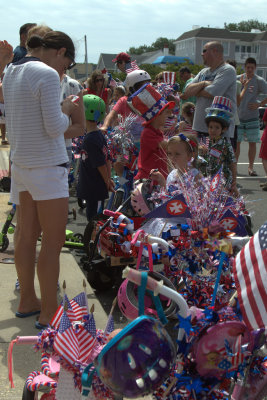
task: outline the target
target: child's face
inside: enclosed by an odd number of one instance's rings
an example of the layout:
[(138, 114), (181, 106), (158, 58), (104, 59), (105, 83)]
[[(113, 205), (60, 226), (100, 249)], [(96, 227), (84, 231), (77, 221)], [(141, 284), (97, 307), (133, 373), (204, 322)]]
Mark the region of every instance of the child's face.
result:
[(168, 117), (172, 115), (172, 111), (168, 108), (165, 108), (154, 120), (156, 124), (158, 129), (162, 129), (163, 128)]
[(174, 143), (169, 143), (167, 149), (167, 156), (172, 165), (177, 169), (183, 171), (187, 170), (188, 164), (188, 163), (191, 159), (191, 157), (188, 152), (187, 149), (187, 144), (184, 142), (178, 142)]
[(222, 134), (226, 129), (227, 128), (223, 128), (221, 124), (219, 122), (215, 121), (210, 121), (208, 125), (208, 133), (211, 140), (216, 140), (220, 138)]

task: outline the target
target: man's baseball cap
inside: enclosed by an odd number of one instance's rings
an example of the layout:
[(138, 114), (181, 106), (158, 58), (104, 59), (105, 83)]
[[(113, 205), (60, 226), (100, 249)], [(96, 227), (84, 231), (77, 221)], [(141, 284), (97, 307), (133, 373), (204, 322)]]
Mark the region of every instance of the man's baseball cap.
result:
[(130, 62), (131, 60), (130, 54), (129, 56), (127, 53), (123, 52), (119, 53), (112, 61), (112, 62), (116, 62), (121, 61)]

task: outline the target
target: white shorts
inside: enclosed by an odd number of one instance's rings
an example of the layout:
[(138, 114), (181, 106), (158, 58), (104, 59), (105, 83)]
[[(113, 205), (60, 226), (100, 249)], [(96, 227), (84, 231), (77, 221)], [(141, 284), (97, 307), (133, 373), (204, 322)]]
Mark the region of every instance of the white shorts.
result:
[(36, 168), (20, 168), (12, 162), (11, 171), (11, 183), (10, 202), (19, 205), (19, 193), (25, 191), (29, 192), (35, 201), (56, 199), (69, 197), (68, 176), (67, 168), (59, 166)]

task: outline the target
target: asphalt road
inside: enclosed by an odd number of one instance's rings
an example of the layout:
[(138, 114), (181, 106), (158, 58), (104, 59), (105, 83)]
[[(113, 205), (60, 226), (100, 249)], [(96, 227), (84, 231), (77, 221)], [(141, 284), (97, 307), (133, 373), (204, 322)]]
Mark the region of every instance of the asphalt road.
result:
[[(238, 179), (237, 181), (240, 186), (239, 190), (246, 200), (247, 209), (250, 211), (252, 220), (252, 226), (253, 232), (256, 232), (261, 225), (267, 220), (267, 192), (263, 191), (260, 186), (260, 183), (266, 180), (261, 161), (257, 156), (255, 163), (255, 169), (258, 174), (257, 178), (248, 176), (248, 158), (247, 154), (248, 150), (248, 144), (244, 143), (241, 147), (241, 153), (238, 165)], [(79, 233), (83, 234), (87, 223), (85, 212), (84, 210), (79, 209), (76, 198), (71, 196), (69, 209), (75, 208), (77, 213), (77, 217), (75, 221), (70, 214), (68, 226), (74, 233)], [(111, 288), (102, 292), (96, 292), (96, 295), (107, 313), (109, 313), (111, 306), (113, 300), (117, 294), (117, 288)], [(122, 315), (117, 306), (114, 313), (115, 323), (117, 327), (124, 325), (127, 321)], [(73, 250), (73, 254), (80, 265), (82, 267), (80, 260), (83, 254), (79, 251)], [(260, 143), (257, 146), (257, 155), (259, 152)]]

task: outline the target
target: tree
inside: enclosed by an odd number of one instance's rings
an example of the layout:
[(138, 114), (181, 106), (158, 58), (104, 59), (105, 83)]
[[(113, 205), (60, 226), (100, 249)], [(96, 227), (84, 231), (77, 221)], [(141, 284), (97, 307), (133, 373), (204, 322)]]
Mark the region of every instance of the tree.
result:
[(251, 32), (251, 29), (258, 29), (261, 31), (267, 31), (267, 24), (260, 22), (257, 20), (256, 20), (250, 19), (252, 20), (242, 21), (238, 23), (228, 23), (230, 24), (224, 23), (224, 27), (229, 30), (232, 31), (236, 31)]
[(138, 47), (130, 47), (128, 51), (126, 51), (130, 54), (137, 54), (137, 55), (148, 52), (162, 49), (166, 46), (164, 45), (168, 45), (170, 54), (174, 54), (175, 52), (175, 47), (174, 43), (175, 39), (168, 39), (163, 37), (159, 37), (161, 38), (156, 39), (156, 41), (149, 46), (145, 45), (145, 44)]

